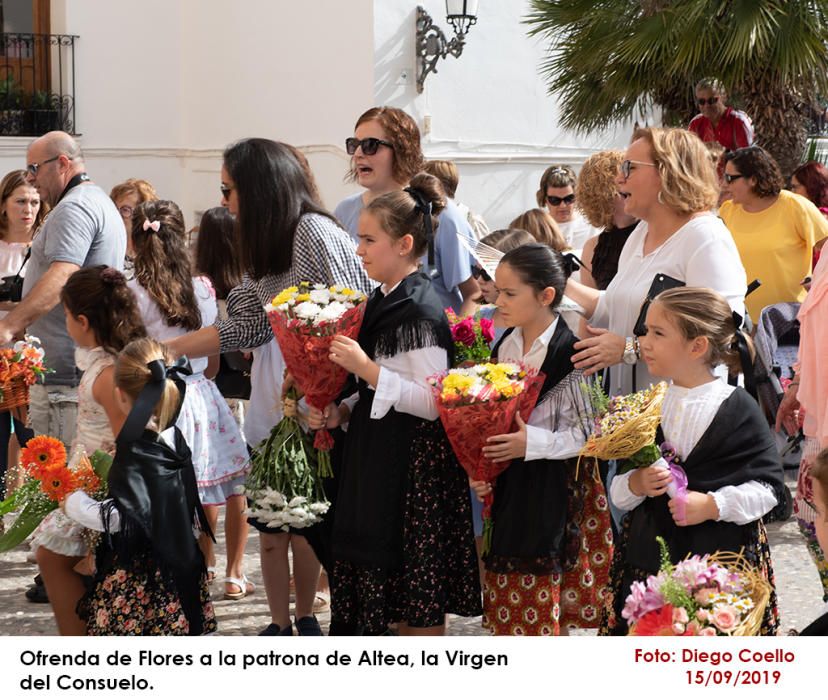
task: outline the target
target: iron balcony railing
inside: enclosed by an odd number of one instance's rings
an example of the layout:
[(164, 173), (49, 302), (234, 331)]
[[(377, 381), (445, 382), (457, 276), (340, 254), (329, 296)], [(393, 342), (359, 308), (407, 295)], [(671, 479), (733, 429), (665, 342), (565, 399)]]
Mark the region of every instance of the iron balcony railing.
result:
[(61, 130), (74, 134), (78, 132), (75, 116), (76, 96), (75, 49), (76, 35), (58, 34), (2, 33), (0, 37), (0, 136), (38, 136), (52, 130)]

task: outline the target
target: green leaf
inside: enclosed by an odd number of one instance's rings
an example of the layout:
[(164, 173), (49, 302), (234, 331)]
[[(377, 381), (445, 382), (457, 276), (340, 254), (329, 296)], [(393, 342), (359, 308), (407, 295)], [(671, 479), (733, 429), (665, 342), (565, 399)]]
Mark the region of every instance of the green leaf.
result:
[(0, 538), (0, 553), (9, 551), (23, 542), (36, 528), (48, 513), (56, 509), (57, 503), (43, 499), (33, 499), (28, 501), (14, 522)]
[(108, 480), (108, 476), (113, 460), (112, 456), (101, 450), (96, 450), (88, 458), (91, 465), (94, 471), (104, 484), (106, 484)]

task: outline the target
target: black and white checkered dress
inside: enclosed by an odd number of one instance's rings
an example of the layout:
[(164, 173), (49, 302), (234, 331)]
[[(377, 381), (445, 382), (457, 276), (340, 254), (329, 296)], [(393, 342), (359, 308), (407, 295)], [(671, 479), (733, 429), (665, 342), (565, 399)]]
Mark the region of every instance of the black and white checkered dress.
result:
[(303, 281), (333, 285), (344, 285), (369, 293), (374, 287), (356, 254), (353, 239), (331, 219), (317, 214), (306, 214), (301, 217), (296, 230), (293, 245), (293, 265), (286, 272), (254, 280), (246, 276), (241, 284), (230, 291), (227, 300), (227, 318), (216, 322), (215, 326), (219, 332), (221, 352), (259, 347), (270, 341), (273, 336), (264, 308), (280, 291)]

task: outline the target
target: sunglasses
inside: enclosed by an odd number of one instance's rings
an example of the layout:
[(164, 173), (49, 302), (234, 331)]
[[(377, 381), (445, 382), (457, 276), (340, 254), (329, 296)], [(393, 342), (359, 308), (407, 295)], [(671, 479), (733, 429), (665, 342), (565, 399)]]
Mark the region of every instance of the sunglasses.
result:
[(387, 141), (371, 137), (366, 138), (361, 140), (354, 137), (346, 138), (345, 144), (348, 155), (355, 155), (357, 148), (361, 148), (364, 155), (375, 155), (380, 145), (393, 149), (393, 144)]
[(699, 106), (712, 105), (716, 104), (719, 100), (719, 96), (713, 96), (706, 99), (700, 97), (697, 101)]
[(651, 163), (639, 161), (631, 160), (626, 160), (621, 163), (619, 167), (619, 171), (625, 180), (629, 178), (631, 173), (633, 169), (633, 164), (646, 166), (657, 167), (656, 163)]
[(472, 266), (471, 270), (472, 276), (476, 279), (481, 279), (486, 282), (492, 281), (491, 276), (482, 268), (478, 266)]
[(229, 199), (230, 194), (234, 188), (223, 184), (219, 186), (221, 194), (224, 199)]
[(31, 176), (36, 177), (40, 168), (44, 165), (58, 160), (61, 154), (46, 160), (41, 163), (37, 163), (27, 164), (26, 169)]
[(741, 174), (734, 174), (724, 173), (723, 178), (726, 183), (729, 184), (738, 179), (745, 176)]
[(553, 206), (560, 206), (562, 203), (567, 205), (571, 205), (575, 200), (575, 194), (571, 194), (564, 197), (560, 197), (549, 195), (548, 194), (546, 198), (547, 202)]

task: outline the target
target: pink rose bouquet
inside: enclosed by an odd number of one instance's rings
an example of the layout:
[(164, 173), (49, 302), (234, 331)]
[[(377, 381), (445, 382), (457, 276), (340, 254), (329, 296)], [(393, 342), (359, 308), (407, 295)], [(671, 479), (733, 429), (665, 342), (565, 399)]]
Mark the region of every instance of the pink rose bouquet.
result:
[(491, 352), (490, 344), (495, 336), (493, 323), (491, 319), (483, 318), (478, 314), (460, 319), (451, 309), (446, 309), (445, 312), (448, 318), (455, 349), (455, 365), (460, 365), (469, 362), (475, 363), (484, 361), (489, 359)]

